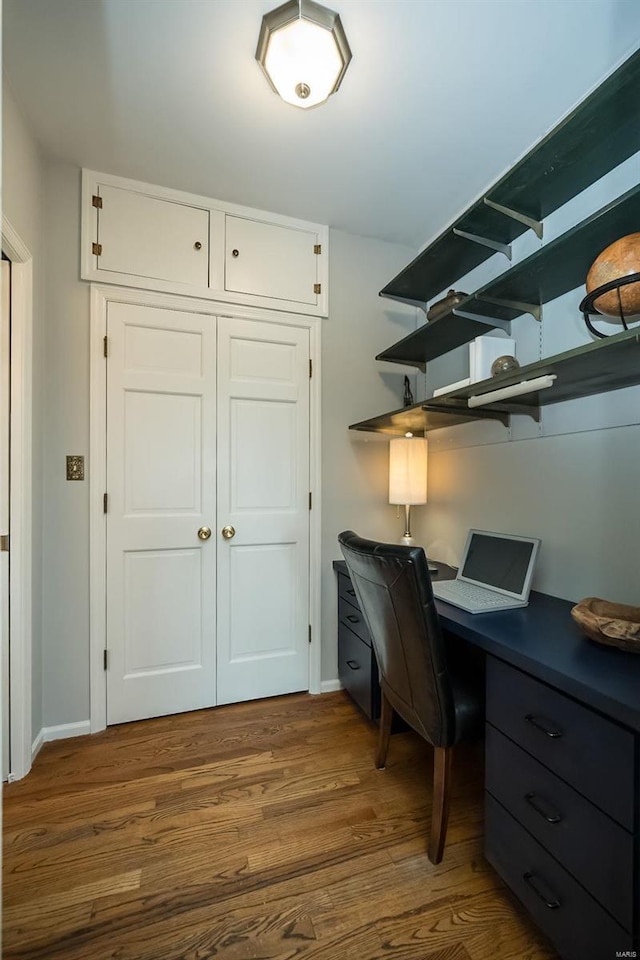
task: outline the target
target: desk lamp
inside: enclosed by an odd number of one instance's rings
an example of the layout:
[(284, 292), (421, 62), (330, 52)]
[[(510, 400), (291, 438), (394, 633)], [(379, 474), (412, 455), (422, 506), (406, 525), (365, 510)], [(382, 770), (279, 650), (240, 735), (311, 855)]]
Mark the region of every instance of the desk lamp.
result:
[[(410, 526), (410, 516), (411, 506), (425, 504), (427, 500), (427, 439), (415, 437), (409, 432), (402, 438), (390, 440), (389, 473), (389, 503), (405, 506), (405, 531), (400, 543), (410, 546), (414, 544)], [(429, 566), (430, 572), (437, 572), (438, 568)]]

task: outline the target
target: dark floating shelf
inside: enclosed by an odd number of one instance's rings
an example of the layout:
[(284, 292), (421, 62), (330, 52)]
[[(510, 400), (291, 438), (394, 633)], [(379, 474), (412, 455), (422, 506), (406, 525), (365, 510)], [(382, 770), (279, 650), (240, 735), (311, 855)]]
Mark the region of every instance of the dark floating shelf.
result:
[[(534, 310), (582, 284), (593, 260), (603, 248), (627, 233), (636, 232), (640, 224), (640, 186), (636, 186), (550, 243), (542, 247), (532, 255), (481, 288), (451, 312), (435, 321), (428, 322), (378, 355), (375, 359), (414, 365), (423, 369), (427, 362), (522, 314), (529, 308)], [(474, 315), (475, 319), (460, 314)], [(520, 305), (507, 307), (507, 303)]]
[(572, 113), (530, 150), (528, 154), (497, 182), (380, 291), (380, 296), (411, 302), (424, 307), (429, 300), (495, 253), (496, 249), (459, 235), (455, 231), (485, 239), (495, 244), (508, 245), (530, 227), (488, 204), (496, 204), (538, 223), (640, 149), (640, 125), (637, 114), (640, 97), (640, 50), (630, 57), (605, 81), (576, 107)]
[(418, 436), (433, 429), (455, 426), (464, 423), (487, 419), (498, 420), (506, 426), (508, 422), (508, 414), (501, 411), (479, 409), (469, 410), (465, 402), (457, 405), (453, 401), (442, 407), (436, 402), (427, 401), (348, 426), (350, 430), (386, 434), (390, 436), (402, 436), (408, 432)]
[[(537, 419), (541, 406), (624, 388), (640, 384), (640, 326), (631, 329), (595, 342), (591, 342), (553, 357), (526, 365), (511, 374), (482, 381), (406, 409), (397, 411), (351, 425), (349, 429), (389, 434), (397, 436), (409, 431), (417, 434), (444, 427), (488, 417), (502, 420), (506, 425), (510, 413), (527, 414)], [(552, 387), (472, 409), (467, 408), (468, 399), (531, 379), (553, 374), (557, 378)]]
[(640, 224), (640, 186), (636, 186), (544, 247), (477, 291), (476, 297), (480, 299), (493, 298), (504, 300), (516, 300), (540, 306), (583, 284), (592, 261), (608, 245), (627, 233), (636, 232)]
[[(474, 296), (470, 296), (452, 311), (435, 320), (426, 323), (407, 336), (376, 356), (377, 360), (416, 366), (423, 370), (427, 362), (492, 330), (502, 322), (506, 323), (519, 315), (520, 310), (478, 302)], [(476, 316), (464, 316), (465, 312)]]

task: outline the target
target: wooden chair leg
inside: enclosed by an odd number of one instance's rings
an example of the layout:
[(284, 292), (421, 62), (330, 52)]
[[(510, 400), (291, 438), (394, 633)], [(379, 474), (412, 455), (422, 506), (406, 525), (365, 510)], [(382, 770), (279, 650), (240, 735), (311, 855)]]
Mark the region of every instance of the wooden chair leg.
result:
[(448, 821), (451, 787), (451, 771), (453, 751), (453, 747), (442, 748), (434, 747), (433, 796), (431, 831), (428, 850), (428, 858), (432, 863), (437, 864), (442, 860), (446, 837)]
[(389, 743), (394, 712), (393, 708), (383, 692), (381, 693), (381, 714), (379, 724), (379, 737), (375, 764), (377, 769), (381, 769), (385, 767)]

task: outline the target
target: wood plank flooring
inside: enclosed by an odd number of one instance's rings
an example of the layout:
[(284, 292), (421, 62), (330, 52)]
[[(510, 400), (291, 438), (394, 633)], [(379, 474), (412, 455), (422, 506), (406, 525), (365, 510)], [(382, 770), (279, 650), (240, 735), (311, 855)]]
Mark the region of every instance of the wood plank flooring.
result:
[(3, 957), (7, 960), (424, 960), (557, 960), (546, 941), (538, 934), (482, 856), (482, 790), (481, 747), (461, 748), (454, 764), (454, 787), (448, 841), (443, 862), (433, 867), (426, 855), (431, 799), (431, 750), (414, 733), (393, 735), (386, 770), (374, 770), (376, 732), (343, 692), (317, 697), (296, 695), (114, 727), (102, 734), (44, 745), (27, 779), (7, 786), (4, 793), (4, 906)]

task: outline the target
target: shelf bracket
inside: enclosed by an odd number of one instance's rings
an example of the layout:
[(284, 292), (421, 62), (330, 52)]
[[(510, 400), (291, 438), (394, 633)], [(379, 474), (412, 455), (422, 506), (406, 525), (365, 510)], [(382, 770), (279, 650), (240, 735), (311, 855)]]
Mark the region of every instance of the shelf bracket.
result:
[(510, 321), (498, 319), (497, 318), (485, 316), (454, 308), (451, 313), (455, 316), (483, 324), (490, 328), (494, 328), (498, 327), (508, 332), (511, 330)]
[(513, 309), (524, 313), (528, 313), (534, 317), (537, 321), (541, 322), (542, 318), (542, 305), (487, 296), (480, 294), (476, 294), (477, 299), (481, 300), (488, 303)]
[(512, 254), (511, 245), (502, 243), (479, 235), (472, 234), (457, 228), (453, 228), (453, 234), (462, 238), (467, 239), (478, 244), (495, 250), (505, 255), (510, 262), (512, 259)]
[(387, 357), (381, 354), (375, 356), (375, 360), (382, 362), (398, 364), (403, 366), (414, 367), (418, 369), (425, 374), (427, 365), (423, 360)]
[(477, 408), (473, 409), (466, 408), (460, 404), (451, 404), (439, 403), (433, 400), (429, 400), (422, 404), (422, 411), (465, 416), (469, 422), (481, 420), (492, 420), (500, 422), (506, 427), (510, 427), (510, 417), (508, 412), (500, 409), (496, 406), (490, 409)]
[(485, 196), (484, 203), (491, 208), (516, 221), (525, 225), (533, 231), (540, 240), (543, 236), (543, 223), (520, 212), (495, 202)]
[(427, 301), (420, 301), (415, 299), (398, 296), (380, 292), (379, 297), (402, 303), (419, 308), (426, 314), (428, 309), (427, 305)]
[[(534, 404), (511, 402), (498, 402), (492, 405), (491, 409), (495, 411), (500, 411), (502, 415), (508, 418), (511, 415), (529, 416), (538, 424), (541, 419), (541, 412), (538, 404)], [(475, 408), (474, 412), (477, 412), (479, 408)]]

